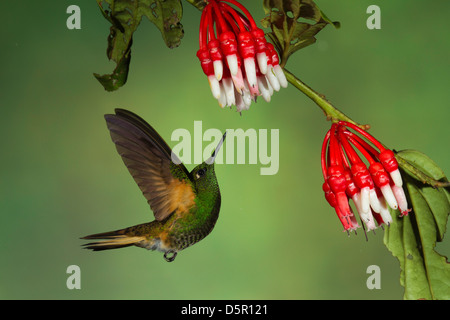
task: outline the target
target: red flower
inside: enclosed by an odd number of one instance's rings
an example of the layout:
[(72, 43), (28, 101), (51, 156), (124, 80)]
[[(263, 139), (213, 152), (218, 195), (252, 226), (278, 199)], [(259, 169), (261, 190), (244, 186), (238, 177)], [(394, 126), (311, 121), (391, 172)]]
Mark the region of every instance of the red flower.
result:
[[(283, 71), (279, 64), (279, 58), (272, 44), (266, 41), (264, 31), (257, 27), (253, 17), (243, 5), (234, 0), (210, 0), (202, 12), (200, 25), (199, 48), (197, 55), (201, 63), (203, 71), (207, 76), (213, 96), (217, 99), (221, 107), (236, 105), (238, 112), (245, 109), (249, 109), (251, 102), (261, 95), (266, 101), (270, 101), (273, 91), (279, 91), (281, 87), (287, 87), (287, 81)], [(233, 6), (237, 7), (240, 11), (236, 10)]]
[[(402, 185), (402, 180), (393, 151), (385, 148), (381, 143), (368, 133), (357, 126), (347, 122), (342, 121), (333, 125), (327, 133), (323, 143), (321, 157), (322, 169), (325, 181), (323, 187), (327, 201), (335, 210), (345, 230), (354, 230), (359, 227), (349, 203), (349, 198), (351, 198), (360, 217), (369, 231), (376, 228), (375, 221), (379, 225), (383, 223), (390, 224), (392, 220), (388, 206), (395, 210), (398, 209), (402, 215), (407, 215), (409, 211), (405, 194)], [(361, 160), (361, 154), (366, 161)]]

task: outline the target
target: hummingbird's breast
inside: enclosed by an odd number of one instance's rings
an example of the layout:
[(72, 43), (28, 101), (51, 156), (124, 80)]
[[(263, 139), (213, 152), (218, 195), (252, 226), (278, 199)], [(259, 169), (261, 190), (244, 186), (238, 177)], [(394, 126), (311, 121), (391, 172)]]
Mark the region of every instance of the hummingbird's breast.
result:
[(167, 241), (169, 242), (169, 246), (178, 251), (182, 250), (198, 242), (204, 238), (213, 230), (219, 215), (221, 200), (220, 191), (214, 198), (202, 199), (202, 197), (197, 197), (195, 206), (190, 209), (187, 213), (179, 215), (179, 218), (175, 220), (170, 232), (168, 234)]

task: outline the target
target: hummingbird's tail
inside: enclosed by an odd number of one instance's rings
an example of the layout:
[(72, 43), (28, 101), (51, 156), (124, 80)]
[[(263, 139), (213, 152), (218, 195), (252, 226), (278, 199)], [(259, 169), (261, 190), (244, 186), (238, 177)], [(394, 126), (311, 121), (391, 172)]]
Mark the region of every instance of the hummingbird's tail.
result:
[(83, 245), (85, 249), (90, 249), (94, 251), (99, 251), (126, 247), (136, 245), (141, 242), (147, 239), (143, 236), (127, 235), (126, 232), (127, 229), (122, 229), (114, 231), (90, 235), (80, 238), (83, 239), (104, 239), (103, 241), (95, 242), (88, 243)]

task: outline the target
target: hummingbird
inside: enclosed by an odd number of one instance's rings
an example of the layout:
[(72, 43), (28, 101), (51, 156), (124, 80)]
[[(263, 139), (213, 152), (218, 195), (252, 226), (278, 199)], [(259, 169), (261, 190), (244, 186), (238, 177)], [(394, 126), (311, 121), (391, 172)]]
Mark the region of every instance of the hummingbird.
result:
[(205, 238), (213, 229), (218, 218), (221, 202), (221, 195), (214, 168), (214, 161), (226, 137), (225, 132), (210, 158), (189, 172), (158, 133), (149, 124), (136, 114), (124, 109), (115, 109), (115, 114), (106, 114), (105, 119), (112, 139), (120, 156), (149, 204), (154, 216), (155, 220), (150, 222), (141, 224), (118, 230), (85, 236), (80, 239), (93, 239), (101, 241), (84, 244), (84, 248), (96, 251), (114, 249), (133, 246), (164, 252), (164, 259), (168, 262), (173, 262), (179, 251), (183, 250)]

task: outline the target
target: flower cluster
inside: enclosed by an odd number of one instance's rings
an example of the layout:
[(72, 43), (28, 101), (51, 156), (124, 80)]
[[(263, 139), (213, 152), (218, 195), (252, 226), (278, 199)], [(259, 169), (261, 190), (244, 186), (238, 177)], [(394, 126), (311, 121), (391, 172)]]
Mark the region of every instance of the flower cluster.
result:
[[(322, 146), (321, 159), (322, 169), (325, 181), (323, 187), (327, 201), (335, 210), (345, 230), (356, 230), (359, 226), (349, 204), (349, 198), (351, 198), (361, 219), (369, 231), (376, 228), (375, 222), (379, 225), (384, 223), (389, 225), (392, 220), (388, 207), (400, 211), (402, 215), (407, 215), (409, 211), (405, 194), (402, 187), (403, 183), (393, 151), (385, 148), (382, 144), (371, 135), (357, 126), (347, 122), (333, 123), (331, 129), (327, 132)], [(360, 155), (365, 158), (366, 162), (361, 159)]]
[[(203, 71), (207, 76), (213, 96), (217, 99), (221, 107), (236, 105), (238, 112), (249, 109), (252, 100), (256, 102), (256, 97), (260, 95), (269, 102), (274, 91), (279, 91), (281, 87), (287, 87), (287, 81), (283, 71), (279, 64), (279, 58), (274, 46), (266, 41), (264, 31), (257, 27), (255, 22), (248, 10), (241, 4), (234, 0), (209, 0), (202, 13), (200, 25), (199, 48), (197, 55), (201, 63)], [(241, 10), (236, 10), (233, 6)]]

